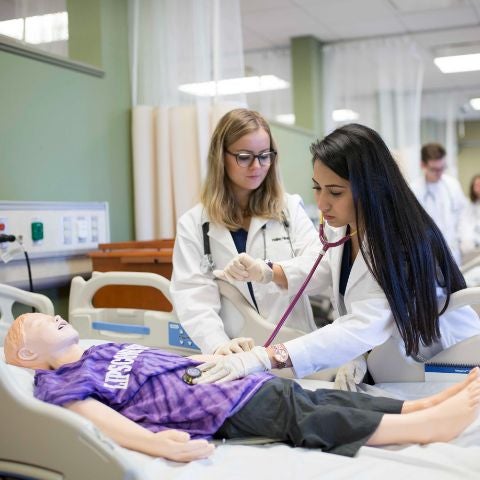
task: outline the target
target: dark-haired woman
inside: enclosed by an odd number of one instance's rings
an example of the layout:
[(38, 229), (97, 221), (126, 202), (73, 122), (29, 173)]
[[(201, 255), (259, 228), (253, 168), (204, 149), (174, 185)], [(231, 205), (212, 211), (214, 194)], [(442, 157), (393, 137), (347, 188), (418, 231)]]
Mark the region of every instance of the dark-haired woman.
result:
[[(345, 245), (328, 250), (309, 286), (309, 291), (327, 291), (330, 287), (337, 318), (331, 325), (285, 343), (226, 357), (213, 365), (204, 366), (203, 382), (236, 378), (267, 368), (293, 367), (297, 376), (301, 377), (322, 369), (342, 365), (393, 337), (403, 355), (423, 360), (437, 352), (473, 335), (480, 334), (480, 319), (469, 306), (444, 314), (452, 293), (465, 288), (465, 282), (439, 229), (421, 206), (410, 189), (381, 137), (370, 128), (355, 123), (339, 128), (310, 147), (313, 157), (313, 185), (318, 206), (330, 227), (329, 240), (335, 241), (350, 233), (356, 232)], [(291, 294), (295, 293), (308, 273), (297, 260), (275, 263), (273, 281)], [(245, 268), (224, 272), (236, 280), (250, 281), (250, 266), (253, 260), (244, 255), (239, 261)]]

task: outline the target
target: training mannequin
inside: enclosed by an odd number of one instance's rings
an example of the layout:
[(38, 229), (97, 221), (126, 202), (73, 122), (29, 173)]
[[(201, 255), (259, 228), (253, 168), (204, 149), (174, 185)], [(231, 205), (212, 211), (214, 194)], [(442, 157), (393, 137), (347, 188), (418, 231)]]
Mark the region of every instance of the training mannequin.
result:
[[(278, 378), (264, 371), (238, 380), (216, 384), (189, 385), (182, 380), (185, 369), (207, 360), (205, 356), (186, 358), (161, 350), (134, 344), (101, 344), (83, 351), (78, 342), (78, 333), (63, 318), (37, 313), (28, 313), (16, 318), (7, 334), (4, 347), (7, 363), (36, 369), (34, 394), (39, 399), (65, 407), (89, 419), (102, 431), (124, 447), (151, 455), (184, 462), (209, 457), (215, 449), (206, 439), (254, 436), (268, 436), (292, 444), (353, 457), (362, 445), (377, 445), (449, 441), (462, 432), (477, 416), (480, 402), (479, 368), (474, 368), (464, 381), (436, 395), (415, 401), (404, 401), (370, 396), (365, 394), (324, 389), (308, 392), (291, 380)], [(233, 354), (240, 362), (243, 354)]]

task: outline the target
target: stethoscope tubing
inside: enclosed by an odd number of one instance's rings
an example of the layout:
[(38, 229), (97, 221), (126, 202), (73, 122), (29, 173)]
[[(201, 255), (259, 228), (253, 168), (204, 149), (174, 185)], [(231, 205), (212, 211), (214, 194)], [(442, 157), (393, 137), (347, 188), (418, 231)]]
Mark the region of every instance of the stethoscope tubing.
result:
[(263, 346), (268, 347), (272, 343), (293, 309), (307, 286), (320, 262), (328, 250), (330, 248), (342, 245), (348, 241), (352, 236), (356, 234), (356, 231), (343, 237), (335, 242), (329, 242), (324, 231), (324, 227), (323, 214), (320, 219), (319, 234), (319, 239), (322, 244), (322, 248), (312, 268), (295, 296), (285, 311), (280, 320)]

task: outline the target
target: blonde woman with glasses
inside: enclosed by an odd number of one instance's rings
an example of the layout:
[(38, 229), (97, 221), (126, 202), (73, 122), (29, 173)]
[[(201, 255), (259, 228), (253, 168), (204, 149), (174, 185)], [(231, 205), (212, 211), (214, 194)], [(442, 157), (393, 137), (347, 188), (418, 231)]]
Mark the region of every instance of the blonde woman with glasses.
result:
[[(251, 350), (255, 344), (252, 339), (238, 336), (242, 326), (242, 319), (222, 303), (215, 274), (233, 283), (248, 301), (272, 326), (278, 322), (289, 303), (290, 297), (272, 282), (272, 263), (305, 254), (306, 262), (318, 253), (320, 246), (315, 228), (305, 212), (300, 196), (286, 194), (280, 181), (277, 149), (268, 124), (259, 113), (246, 109), (237, 109), (229, 112), (221, 118), (212, 136), (208, 156), (208, 170), (201, 194), (201, 202), (182, 216), (178, 222), (173, 258), (173, 269), (171, 292), (174, 307), (186, 332), (203, 353), (228, 354)], [(306, 332), (316, 329), (308, 296), (300, 300), (290, 316), (287, 325)], [(224, 278), (226, 266), (234, 269), (241, 253), (247, 259), (251, 282), (235, 282), (233, 278)]]

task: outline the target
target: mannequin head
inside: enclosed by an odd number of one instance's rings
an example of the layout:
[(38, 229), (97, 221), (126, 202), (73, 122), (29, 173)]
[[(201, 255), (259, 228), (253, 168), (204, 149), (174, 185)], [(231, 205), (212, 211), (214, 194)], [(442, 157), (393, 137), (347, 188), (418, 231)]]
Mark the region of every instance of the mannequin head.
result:
[(67, 322), (59, 316), (53, 316), (40, 313), (27, 313), (18, 317), (12, 324), (5, 338), (4, 349), (7, 363), (19, 366), (36, 369), (54, 369), (61, 365), (70, 361), (73, 353), (79, 351), (78, 340), (78, 332)]

